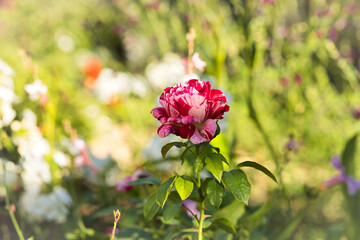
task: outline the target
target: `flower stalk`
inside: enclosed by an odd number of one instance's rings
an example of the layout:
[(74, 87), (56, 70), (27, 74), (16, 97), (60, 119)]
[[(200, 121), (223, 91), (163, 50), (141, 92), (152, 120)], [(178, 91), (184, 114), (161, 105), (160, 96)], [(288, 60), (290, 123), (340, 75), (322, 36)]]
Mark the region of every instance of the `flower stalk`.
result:
[(121, 214), (121, 213), (117, 208), (116, 212), (115, 210), (113, 210), (114, 218), (114, 223), (113, 227), (111, 240), (113, 240), (115, 235), (117, 223), (120, 218)]
[(4, 175), (3, 176), (3, 183), (5, 187), (5, 208), (6, 208), (8, 212), (14, 227), (19, 238), (19, 240), (25, 240), (25, 239), (20, 228), (15, 216), (14, 211), (15, 213), (15, 205), (11, 204), (10, 205), (10, 200), (7, 186), (6, 181), (6, 169), (5, 162), (3, 162)]
[[(198, 232), (198, 240), (203, 240), (203, 229), (204, 213), (204, 209), (205, 199), (202, 193), (201, 188), (201, 180), (200, 171), (198, 171), (197, 174), (197, 185), (199, 196), (201, 202), (200, 215), (198, 223), (199, 223)], [(199, 153), (197, 157), (198, 159), (199, 155)]]

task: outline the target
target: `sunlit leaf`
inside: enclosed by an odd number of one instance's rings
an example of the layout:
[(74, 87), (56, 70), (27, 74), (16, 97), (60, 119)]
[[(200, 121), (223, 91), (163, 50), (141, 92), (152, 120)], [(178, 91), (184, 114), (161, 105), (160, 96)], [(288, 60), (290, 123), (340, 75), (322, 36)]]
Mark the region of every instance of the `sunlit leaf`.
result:
[(243, 171), (239, 170), (233, 170), (229, 172), (224, 172), (223, 177), (223, 181), (227, 189), (234, 195), (235, 199), (236, 199), (246, 204), (248, 204), (248, 200), (250, 196), (251, 188), (251, 186), (248, 180), (246, 175)]
[(192, 181), (185, 179), (182, 177), (177, 177), (175, 181), (175, 187), (180, 196), (182, 200), (184, 200), (189, 197), (193, 189), (193, 185), (194, 185)]
[(207, 197), (210, 203), (211, 204), (215, 207), (217, 208), (221, 205), (223, 198), (225, 190), (222, 184), (218, 183), (214, 178), (207, 183), (206, 191)]
[(179, 147), (183, 146), (185, 144), (181, 142), (172, 142), (170, 143), (169, 143), (163, 146), (161, 150), (161, 152), (163, 159), (164, 159), (167, 153), (173, 146), (177, 145)]
[(156, 197), (157, 197), (155, 193), (151, 195), (145, 202), (143, 210), (143, 213), (146, 220), (147, 221), (151, 220), (155, 215), (159, 209), (160, 207), (158, 203), (156, 201)]
[(162, 207), (163, 207), (173, 187), (174, 183), (174, 182), (177, 177), (173, 177), (169, 179), (168, 180), (161, 184), (157, 191), (156, 196), (156, 200), (158, 204)]
[(256, 169), (264, 173), (265, 174), (277, 183), (277, 179), (276, 178), (268, 169), (261, 165), (255, 162), (251, 161), (246, 161), (239, 163), (237, 166), (237, 168), (246, 167), (251, 167)]
[(215, 154), (210, 154), (205, 160), (206, 166), (207, 164), (207, 169), (213, 174), (216, 179), (217, 179), (220, 183), (223, 172), (223, 166), (222, 161), (220, 156), (222, 155), (218, 154), (217, 154), (213, 153)]

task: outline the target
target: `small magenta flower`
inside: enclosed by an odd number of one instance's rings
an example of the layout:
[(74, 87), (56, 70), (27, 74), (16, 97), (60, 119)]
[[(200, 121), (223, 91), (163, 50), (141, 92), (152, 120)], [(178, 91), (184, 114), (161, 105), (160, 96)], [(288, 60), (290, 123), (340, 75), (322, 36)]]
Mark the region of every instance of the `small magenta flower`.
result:
[(127, 192), (131, 190), (134, 186), (127, 183), (137, 180), (141, 178), (146, 178), (151, 176), (152, 175), (148, 172), (140, 169), (136, 171), (131, 175), (124, 178), (116, 185), (116, 189), (119, 191), (123, 192)]
[(299, 147), (299, 143), (296, 141), (295, 140), (293, 135), (291, 134), (289, 137), (289, 139), (287, 143), (286, 142), (284, 149), (285, 147), (285, 150), (289, 152), (292, 151), (296, 153), (298, 151)]
[(274, 5), (275, 4), (275, 0), (261, 0), (261, 3), (267, 5)]
[(192, 79), (182, 84), (178, 84), (173, 87), (166, 88), (161, 96), (159, 101), (162, 107), (154, 108), (151, 112), (155, 118), (161, 122), (161, 125), (158, 129), (158, 135), (163, 138), (170, 134), (174, 134), (185, 139), (189, 139), (192, 143), (197, 144), (204, 142), (208, 142), (215, 137), (217, 126), (215, 119), (223, 119), (223, 114), (229, 110), (229, 107), (226, 103), (226, 98), (220, 90), (211, 88), (210, 82), (203, 82), (196, 79)]
[(202, 60), (201, 59), (199, 53), (196, 52), (192, 55), (191, 59), (183, 58), (182, 61), (184, 65), (185, 74), (192, 74), (194, 71), (194, 69), (198, 69), (201, 72), (203, 72), (206, 66), (206, 62), (205, 62)]
[(358, 120), (360, 119), (360, 107), (353, 109), (352, 114), (355, 119)]
[(206, 65), (206, 62), (202, 61), (200, 58), (199, 53), (195, 52), (192, 57), (192, 62), (195, 68), (202, 72), (203, 72)]
[(325, 189), (330, 187), (339, 183), (346, 183), (348, 188), (348, 192), (351, 196), (355, 194), (357, 190), (360, 190), (360, 182), (356, 180), (350, 176), (346, 175), (344, 167), (341, 165), (341, 161), (339, 156), (337, 155), (333, 157), (331, 161), (334, 168), (338, 170), (340, 173), (336, 176), (324, 182), (320, 185), (320, 189)]
[(294, 82), (299, 85), (301, 85), (303, 81), (302, 77), (300, 76), (302, 75), (296, 74), (294, 77)]
[(352, 14), (356, 11), (357, 7), (355, 4), (349, 4), (345, 6), (344, 9), (345, 13), (350, 14)]
[(281, 79), (279, 80), (281, 85), (284, 87), (287, 87), (289, 84), (289, 80), (285, 77), (281, 77), (283, 78), (279, 78)]
[(198, 206), (197, 202), (196, 202), (192, 200), (187, 199), (182, 202), (185, 207), (183, 208), (185, 209), (188, 216), (193, 217), (192, 213), (193, 214), (198, 218), (200, 217), (200, 211), (198, 210)]

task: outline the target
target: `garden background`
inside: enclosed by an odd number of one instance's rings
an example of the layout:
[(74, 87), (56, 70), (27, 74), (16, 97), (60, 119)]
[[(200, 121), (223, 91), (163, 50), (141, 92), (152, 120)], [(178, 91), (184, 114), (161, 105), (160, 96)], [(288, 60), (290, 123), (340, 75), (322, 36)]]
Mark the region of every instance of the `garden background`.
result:
[[(151, 175), (165, 179), (174, 173), (181, 174), (191, 171), (192, 166), (185, 163), (182, 168), (178, 150), (174, 147), (163, 160), (160, 147), (178, 137), (159, 138), (156, 134), (158, 123), (150, 113), (165, 88), (192, 78), (198, 78), (223, 91), (231, 108), (219, 124), (222, 131), (211, 143), (219, 148), (232, 165), (245, 161), (255, 161), (267, 167), (277, 178), (278, 184), (252, 169), (244, 169), (252, 186), (249, 204), (245, 206), (226, 193), (218, 212), (231, 218), (231, 225), (209, 221), (206, 231), (212, 239), (358, 239), (360, 219), (360, 192), (351, 193), (350, 189), (360, 189), (360, 159), (357, 138), (360, 128), (360, 10), (355, 1), (307, 0), (303, 1), (269, 0), (170, 0), (166, 1), (144, 0), (89, 0), (67, 1), (41, 0), (0, 0), (0, 178), (0, 240), (18, 239), (11, 217), (15, 217), (25, 238), (44, 239), (109, 239), (114, 221), (113, 210), (120, 209), (121, 217), (118, 223), (116, 239), (197, 239), (191, 232), (192, 219), (182, 208), (169, 220), (158, 213), (150, 221), (143, 216), (144, 200), (150, 196), (154, 186), (128, 186), (123, 180), (130, 176), (134, 180)], [(340, 174), (330, 161), (336, 154), (340, 157), (347, 176), (351, 176), (354, 186), (344, 179), (335, 184), (325, 182)], [(185, 63), (195, 52), (206, 65), (189, 75)], [(189, 50), (189, 31), (195, 31), (193, 51)]]

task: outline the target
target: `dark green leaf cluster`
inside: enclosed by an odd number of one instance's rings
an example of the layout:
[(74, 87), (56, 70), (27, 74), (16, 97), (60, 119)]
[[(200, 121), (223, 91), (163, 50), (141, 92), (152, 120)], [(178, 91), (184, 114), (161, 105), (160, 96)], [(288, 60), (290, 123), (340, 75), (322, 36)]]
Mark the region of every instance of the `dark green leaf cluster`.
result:
[[(240, 168), (245, 167), (251, 167), (264, 173), (276, 182), (275, 176), (267, 169), (263, 166), (257, 163), (248, 161), (238, 164), (234, 169), (230, 169), (229, 162), (220, 152), (220, 149), (212, 146), (208, 143), (203, 143), (196, 145), (188, 141), (184, 143), (180, 142), (172, 142), (165, 145), (161, 151), (163, 159), (172, 147), (185, 148), (180, 157), (181, 162), (190, 161), (193, 163), (193, 176), (179, 175), (171, 177), (160, 185), (160, 179), (156, 178), (139, 179), (130, 183), (135, 185), (144, 184), (151, 184), (159, 186), (156, 192), (151, 195), (144, 204), (143, 212), (146, 220), (152, 219), (161, 207), (163, 210), (163, 220), (167, 222), (171, 221), (178, 212), (181, 206), (185, 207), (182, 201), (189, 199), (199, 202), (205, 201), (215, 208), (215, 211), (221, 207), (227, 189), (239, 203), (247, 206), (251, 190), (251, 186), (246, 175)], [(210, 223), (221, 226), (233, 232), (234, 228), (230, 220), (226, 217), (218, 215), (214, 215), (214, 217), (209, 219)], [(200, 178), (200, 173), (205, 167), (213, 176), (203, 179)], [(198, 217), (193, 214), (195, 227), (199, 222)]]

